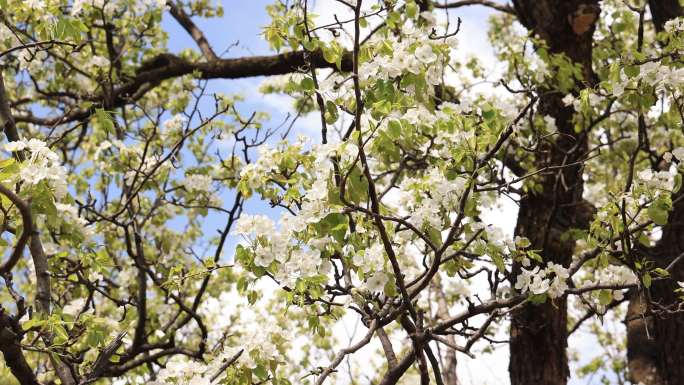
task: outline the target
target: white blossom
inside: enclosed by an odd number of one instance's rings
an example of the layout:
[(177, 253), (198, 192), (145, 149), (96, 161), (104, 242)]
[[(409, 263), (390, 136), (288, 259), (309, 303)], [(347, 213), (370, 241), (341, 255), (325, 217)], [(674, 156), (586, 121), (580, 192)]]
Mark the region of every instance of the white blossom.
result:
[(240, 235), (248, 235), (252, 234), (261, 235), (267, 235), (275, 232), (275, 226), (272, 220), (264, 215), (243, 215), (236, 221), (234, 232), (232, 233)]
[(369, 291), (373, 292), (382, 291), (389, 280), (389, 275), (381, 271), (373, 273), (373, 275), (366, 279), (366, 287)]
[(65, 305), (62, 309), (62, 313), (76, 317), (81, 311), (84, 307), (86, 303), (86, 298), (78, 298), (71, 301)]
[(574, 95), (570, 94), (567, 94), (562, 100), (565, 106), (570, 106), (574, 104), (575, 99)]
[(61, 165), (60, 160), (58, 155), (47, 147), (46, 143), (40, 140), (34, 138), (27, 141), (17, 141), (8, 143), (4, 145), (4, 149), (11, 152), (24, 150), (28, 150), (30, 154), (28, 158), (22, 164), (19, 174), (19, 179), (30, 185), (35, 185), (43, 181), (47, 181), (49, 185), (53, 188), (56, 199), (59, 200), (63, 199), (67, 193), (66, 181), (67, 177), (65, 168)]
[(684, 30), (684, 18), (680, 17), (676, 17), (678, 18), (671, 19), (666, 22), (664, 26), (665, 31), (669, 32), (670, 33), (676, 32)]
[(415, 50), (415, 54), (417, 59), (421, 62), (425, 64), (431, 64), (437, 60), (437, 56), (434, 52), (432, 46), (429, 44), (424, 44)]
[(93, 55), (90, 59), (90, 64), (95, 68), (101, 70), (105, 70), (109, 67), (110, 63), (108, 59), (102, 56), (97, 55)]
[(185, 117), (179, 114), (176, 114), (171, 118), (165, 121), (163, 124), (164, 129), (170, 133), (174, 133), (182, 131), (187, 121)]
[(684, 161), (684, 147), (677, 147), (672, 151), (672, 155), (678, 160), (681, 162)]
[(212, 184), (213, 180), (210, 176), (201, 174), (193, 174), (189, 175), (186, 175), (185, 179), (183, 182), (183, 186), (189, 191), (208, 193), (212, 191)]

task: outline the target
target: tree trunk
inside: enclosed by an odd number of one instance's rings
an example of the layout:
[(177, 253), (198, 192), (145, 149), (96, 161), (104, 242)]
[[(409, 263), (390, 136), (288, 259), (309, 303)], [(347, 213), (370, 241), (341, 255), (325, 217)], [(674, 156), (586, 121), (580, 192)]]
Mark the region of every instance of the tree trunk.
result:
[[(652, 301), (665, 309), (659, 307), (655, 309), (657, 315), (654, 320), (654, 333), (655, 344), (658, 348), (657, 353), (657, 369), (665, 384), (670, 385), (679, 385), (684, 384), (684, 316), (681, 312), (673, 313), (668, 312), (679, 310), (681, 304), (675, 291), (678, 287), (677, 281), (684, 281), (684, 262), (678, 261), (672, 270), (672, 279), (655, 282), (651, 288)], [(669, 219), (669, 224), (664, 228), (662, 237), (656, 246), (653, 255), (656, 265), (665, 268), (684, 252), (684, 201), (679, 201)], [(679, 197), (684, 196), (684, 194), (675, 194)]]
[[(566, 298), (558, 298), (552, 304), (548, 301), (540, 305), (526, 304), (513, 313), (510, 334), (510, 361), (509, 368), (511, 385), (565, 385), (569, 374), (566, 350), (568, 333), (567, 329)], [(542, 193), (529, 193), (522, 198), (515, 234), (531, 239), (531, 249), (540, 250), (545, 263), (552, 262), (568, 266), (572, 258), (574, 241), (570, 240), (562, 241), (560, 236), (579, 221), (577, 207), (581, 205), (583, 187), (581, 166), (562, 167), (559, 172), (551, 175), (544, 175), (535, 180), (544, 188)], [(545, 41), (551, 53), (562, 53), (583, 68), (583, 79), (578, 79), (577, 89), (582, 88), (581, 82), (592, 84), (594, 76), (591, 65), (592, 36), (600, 11), (597, 0), (515, 0), (513, 4), (521, 23), (529, 30)], [(573, 121), (574, 109), (564, 106), (562, 99), (565, 95), (545, 88), (537, 112), (553, 117), (560, 134), (541, 144), (535, 160), (535, 167), (562, 166), (576, 162), (586, 155), (587, 147), (586, 134), (575, 132)], [(513, 267), (513, 276), (517, 277), (522, 267), (516, 263)]]
[[(678, 304), (677, 294), (673, 291), (678, 288), (676, 282), (684, 280), (684, 265), (677, 263), (672, 270), (672, 280), (655, 281), (648, 294), (634, 292), (631, 298), (626, 319), (628, 341), (627, 346), (628, 369), (631, 381), (648, 385), (684, 385), (684, 314), (670, 314), (648, 304), (650, 295), (650, 301), (671, 310)], [(646, 252), (657, 266), (665, 269), (679, 255), (684, 251), (684, 202), (678, 202), (671, 213), (668, 224), (664, 227), (662, 236), (657, 245)], [(677, 0), (649, 0), (649, 5), (656, 31), (663, 31), (667, 21), (684, 15), (684, 10)], [(658, 315), (654, 317), (648, 310), (654, 310)], [(674, 199), (683, 194), (679, 193)]]
[(684, 15), (683, 9), (680, 5), (678, 0), (649, 0), (649, 7), (656, 30), (659, 32), (664, 30), (664, 25), (667, 21)]
[(632, 292), (625, 320), (628, 338), (627, 345), (628, 372), (629, 378), (633, 383), (647, 385), (656, 385), (664, 383), (657, 369), (658, 351), (655, 341), (651, 336), (654, 330), (654, 322), (653, 317), (646, 315), (647, 300), (642, 293)]
[[(684, 281), (684, 261), (679, 260), (671, 270), (671, 279), (654, 281), (647, 294), (635, 293), (631, 301), (626, 321), (628, 333), (628, 365), (630, 377), (633, 382), (648, 385), (677, 385), (684, 384), (684, 314), (678, 312), (680, 305), (678, 294), (674, 291), (678, 288), (677, 281)], [(684, 200), (676, 203), (669, 219), (669, 223), (664, 227), (662, 236), (655, 246), (646, 251), (655, 266), (666, 269), (680, 255), (684, 252)], [(681, 191), (672, 198), (676, 199), (684, 195)], [(650, 297), (650, 301), (645, 300)]]

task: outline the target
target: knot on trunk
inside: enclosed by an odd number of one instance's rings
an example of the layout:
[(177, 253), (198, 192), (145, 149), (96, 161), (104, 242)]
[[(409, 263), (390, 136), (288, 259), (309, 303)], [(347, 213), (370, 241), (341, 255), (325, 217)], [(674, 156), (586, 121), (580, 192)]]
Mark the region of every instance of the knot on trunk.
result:
[(568, 16), (568, 21), (574, 33), (579, 36), (584, 34), (592, 28), (597, 20), (600, 13), (600, 8), (594, 4), (580, 4), (575, 12), (574, 12)]

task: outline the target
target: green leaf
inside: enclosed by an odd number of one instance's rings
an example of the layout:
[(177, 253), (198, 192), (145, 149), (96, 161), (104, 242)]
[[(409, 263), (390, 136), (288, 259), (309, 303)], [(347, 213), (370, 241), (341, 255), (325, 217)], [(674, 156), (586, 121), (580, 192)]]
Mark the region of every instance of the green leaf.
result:
[(498, 253), (494, 252), (495, 253), (491, 253), (491, 257), (497, 268), (501, 273), (505, 272), (505, 266), (503, 257)]
[(325, 117), (326, 119), (326, 123), (331, 124), (332, 124), (338, 120), (339, 116), (337, 105), (333, 102), (329, 100), (327, 100), (325, 105), (326, 111)]
[(388, 123), (387, 133), (390, 138), (394, 140), (400, 138), (401, 134), (402, 127), (400, 121), (396, 120), (390, 120)]
[(666, 207), (663, 206), (662, 201), (657, 201), (650, 205), (647, 210), (647, 213), (650, 219), (656, 224), (660, 226), (667, 224), (668, 220), (669, 213)]
[(324, 47), (322, 51), (323, 52), (323, 56), (325, 61), (332, 64), (337, 62), (338, 58), (338, 56), (334, 49), (332, 49), (328, 47)]
[(52, 326), (53, 331), (55, 335), (53, 342), (58, 345), (64, 344), (64, 343), (68, 342), (69, 338), (68, 334), (66, 330), (63, 325), (57, 323), (53, 323)]
[(253, 371), (254, 375), (258, 377), (262, 381), (267, 379), (268, 377), (268, 371), (262, 365), (258, 365)]
[(88, 331), (86, 339), (86, 344), (91, 347), (95, 348), (99, 346), (104, 345), (105, 339), (105, 335), (103, 331), (100, 327), (93, 325)]
[(644, 233), (641, 233), (638, 238), (639, 243), (647, 247), (649, 247), (651, 246), (651, 242), (649, 237)]
[(398, 295), (395, 282), (392, 278), (384, 285), (384, 292), (386, 296), (390, 297), (394, 297)]
[(315, 40), (309, 40), (307, 39), (303, 41), (303, 45), (306, 50), (309, 51), (315, 51), (318, 47), (318, 40), (314, 39)]
[(631, 66), (628, 66), (624, 67), (624, 72), (629, 78), (633, 78), (639, 75), (640, 71), (640, 70), (639, 66), (633, 66), (635, 65)]
[(348, 228), (348, 219), (346, 215), (337, 213), (330, 213), (317, 224), (317, 228), (322, 235), (330, 234), (339, 242), (343, 242), (346, 233)]
[(642, 280), (643, 284), (645, 287), (646, 288), (650, 288), (652, 282), (652, 278), (650, 274), (648, 273), (647, 273), (643, 276)]
[(442, 237), (441, 232), (437, 229), (431, 226), (427, 226), (427, 234), (429, 238), (432, 242), (435, 245), (439, 247), (442, 245)]
[(35, 212), (46, 215), (47, 223), (52, 227), (57, 226), (60, 218), (59, 214), (55, 205), (52, 192), (46, 182), (41, 182), (34, 191), (32, 195), (31, 207)]
[(515, 239), (515, 244), (517, 248), (523, 248), (523, 249), (528, 247), (532, 244), (531, 243), (528, 238), (524, 237), (519, 237)]
[(26, 331), (33, 328), (37, 327), (41, 327), (45, 324), (45, 320), (36, 319), (34, 318), (35, 319), (30, 319), (22, 323), (22, 330)]
[(347, 179), (347, 198), (353, 202), (358, 204), (367, 200), (368, 196), (368, 183), (360, 167), (355, 166), (352, 170)]
[(496, 111), (492, 109), (489, 109), (482, 112), (482, 114), (483, 118), (488, 121), (494, 119), (496, 116)]
[(248, 292), (247, 297), (248, 303), (251, 305), (255, 304), (259, 297), (258, 292), (253, 290), (252, 290)]
[(236, 248), (235, 257), (236, 261), (240, 263), (242, 265), (249, 265), (252, 261), (252, 256), (250, 252), (243, 245), (239, 244), (238, 244)]
[(110, 132), (114, 130), (114, 125), (112, 116), (109, 112), (101, 108), (97, 108), (95, 112), (96, 121), (99, 123), (106, 132)]
[(535, 251), (531, 250), (528, 250), (527, 252), (527, 256), (531, 259), (540, 263), (543, 263), (543, 259), (541, 255)]
[(537, 305), (545, 303), (547, 298), (547, 294), (545, 293), (541, 293), (543, 294), (531, 294), (528, 298), (529, 301), (533, 304)]
[(612, 300), (612, 292), (608, 290), (601, 290), (599, 293), (599, 303), (604, 306), (608, 305)]
[(15, 159), (13, 158), (10, 158), (0, 161), (0, 168), (3, 169), (16, 163)]
[(416, 17), (418, 8), (415, 2), (411, 1), (406, 4), (406, 13), (409, 18), (414, 18)]
[(86, 32), (88, 29), (84, 23), (79, 20), (74, 18), (64, 17), (60, 17), (57, 21), (54, 27), (53, 33), (55, 39), (62, 40), (81, 41), (81, 32)]
[(306, 91), (314, 91), (315, 89), (315, 84), (312, 78), (306, 77), (301, 82), (301, 87)]

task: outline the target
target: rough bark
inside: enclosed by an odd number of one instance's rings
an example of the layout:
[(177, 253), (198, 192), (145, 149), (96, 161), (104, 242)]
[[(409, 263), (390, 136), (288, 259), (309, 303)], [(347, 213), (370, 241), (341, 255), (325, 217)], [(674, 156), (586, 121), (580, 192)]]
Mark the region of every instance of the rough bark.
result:
[[(684, 384), (684, 316), (679, 309), (680, 303), (678, 295), (675, 291), (678, 287), (677, 281), (684, 281), (684, 263), (680, 261), (672, 267), (672, 279), (656, 282), (651, 288), (651, 297), (655, 304), (660, 305), (655, 310), (658, 315), (654, 321), (654, 334), (655, 344), (658, 348), (657, 353), (657, 369), (665, 384), (670, 385)], [(655, 247), (652, 254), (655, 263), (662, 268), (666, 268), (680, 255), (684, 252), (684, 201), (680, 201), (671, 215), (668, 224), (663, 230), (662, 238)], [(669, 311), (680, 311), (674, 314)], [(666, 307), (662, 310), (660, 306)]]
[[(662, 236), (655, 246), (645, 251), (656, 266), (664, 269), (670, 267), (671, 279), (654, 281), (646, 294), (633, 295), (626, 321), (628, 333), (628, 365), (630, 377), (633, 382), (648, 385), (678, 385), (684, 383), (684, 320), (677, 290), (677, 281), (684, 281), (684, 263), (676, 258), (684, 253), (684, 200), (677, 202), (670, 216), (668, 225), (664, 226)], [(676, 199), (683, 195), (680, 191), (673, 199)]]
[(664, 25), (667, 21), (677, 17), (684, 16), (684, 11), (677, 0), (649, 0), (649, 7), (656, 30), (659, 32), (664, 30)]
[(657, 369), (658, 351), (655, 341), (651, 336), (654, 330), (654, 322), (653, 317), (646, 315), (647, 307), (647, 300), (642, 293), (633, 292), (629, 304), (625, 322), (628, 337), (627, 346), (628, 371), (630, 380), (635, 383), (640, 383), (646, 385), (650, 385), (663, 384), (663, 381)]
[[(672, 280), (656, 281), (647, 294), (634, 292), (631, 298), (625, 322), (627, 327), (627, 354), (630, 379), (635, 383), (641, 383), (645, 385), (675, 385), (684, 384), (684, 348), (681, 343), (684, 339), (684, 314), (669, 314), (665, 309), (674, 310), (678, 302), (676, 291), (677, 287), (676, 281), (684, 280), (684, 267), (681, 262), (674, 265), (672, 269)], [(656, 245), (645, 252), (658, 267), (667, 268), (684, 250), (684, 202), (678, 202), (670, 216), (668, 225), (664, 227), (662, 237)], [(667, 21), (684, 15), (684, 10), (677, 0), (649, 0), (649, 5), (656, 31), (662, 31)], [(653, 316), (649, 310), (653, 310), (659, 315)], [(647, 302), (655, 304), (655, 308)]]
[(40, 385), (35, 376), (34, 372), (28, 364), (24, 356), (20, 343), (21, 337), (16, 333), (14, 329), (18, 328), (18, 324), (11, 319), (8, 315), (4, 313), (4, 309), (0, 308), (0, 352), (2, 352), (5, 363), (20, 384), (25, 385)]
[[(569, 372), (566, 352), (568, 332), (567, 328), (566, 299), (560, 298), (540, 305), (526, 304), (513, 313), (511, 324), (509, 373), (512, 385), (566, 385)], [(574, 240), (561, 241), (561, 235), (581, 221), (577, 209), (582, 203), (582, 166), (562, 167), (556, 174), (542, 176), (535, 181), (543, 187), (542, 193), (529, 193), (522, 197), (515, 234), (531, 239), (531, 249), (540, 250), (545, 263), (552, 262), (568, 266), (572, 258)], [(513, 4), (520, 21), (529, 31), (543, 40), (551, 53), (563, 54), (583, 67), (583, 79), (577, 79), (577, 89), (593, 82), (594, 76), (591, 66), (592, 39), (594, 24), (600, 13), (597, 1), (559, 0), (515, 0)], [(563, 94), (546, 89), (542, 91), (538, 113), (554, 117), (559, 134), (541, 145), (535, 156), (535, 167), (562, 166), (576, 162), (585, 156), (587, 147), (585, 134), (575, 132), (572, 120), (574, 111), (562, 103)], [(520, 264), (513, 264), (513, 277), (517, 276), (521, 268)]]

